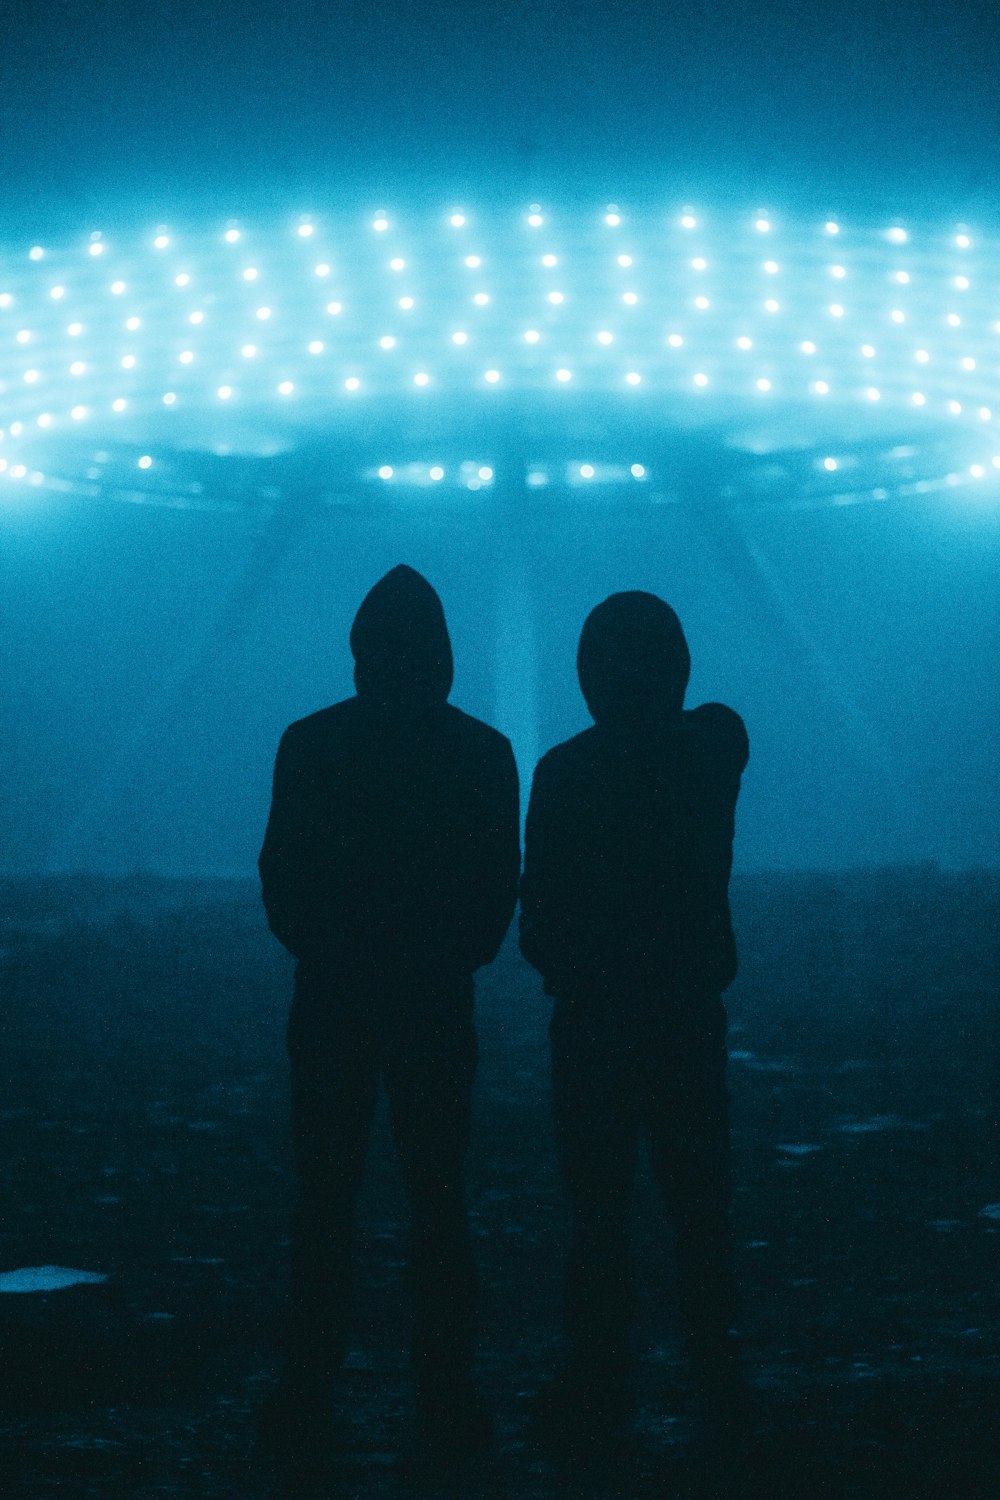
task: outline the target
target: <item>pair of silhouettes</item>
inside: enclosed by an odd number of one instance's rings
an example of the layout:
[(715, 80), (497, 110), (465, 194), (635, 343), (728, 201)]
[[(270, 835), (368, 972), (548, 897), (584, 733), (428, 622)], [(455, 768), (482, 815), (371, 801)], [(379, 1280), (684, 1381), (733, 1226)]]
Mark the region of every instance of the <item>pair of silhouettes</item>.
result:
[[(380, 1079), (384, 1083), (411, 1213), (412, 1349), (421, 1425), (430, 1444), (479, 1446), (489, 1422), (470, 1377), (477, 1281), (466, 1216), (463, 1176), (476, 1057), (472, 973), (495, 958), (517, 903), (520, 866), (518, 783), (511, 745), (500, 733), (448, 704), (453, 658), (440, 598), (422, 576), (402, 565), (381, 579), (362, 602), (350, 633), (357, 695), (290, 726), (280, 743), (260, 872), (270, 928), (298, 961), (288, 1032), (299, 1199), (293, 1233), (287, 1370), (270, 1412), (271, 1431), (322, 1427), (331, 1381), (348, 1348), (352, 1222)], [(551, 1029), (555, 1135), (575, 1224), (566, 1285), (567, 1364), (540, 1404), (557, 1421), (617, 1419), (626, 1408), (632, 1296), (628, 1251), (631, 1185), (639, 1136), (644, 1134), (675, 1227), (680, 1303), (692, 1359), (708, 1394), (727, 1400), (739, 1382), (730, 1233), (724, 991), (737, 967), (728, 903), (735, 803), (749, 748), (739, 715), (718, 704), (682, 710), (691, 661), (679, 619), (660, 598), (635, 592), (615, 594), (589, 614), (581, 636), (577, 669), (595, 726), (549, 752), (536, 768), (527, 817), (521, 897), (521, 948), (555, 1000)]]

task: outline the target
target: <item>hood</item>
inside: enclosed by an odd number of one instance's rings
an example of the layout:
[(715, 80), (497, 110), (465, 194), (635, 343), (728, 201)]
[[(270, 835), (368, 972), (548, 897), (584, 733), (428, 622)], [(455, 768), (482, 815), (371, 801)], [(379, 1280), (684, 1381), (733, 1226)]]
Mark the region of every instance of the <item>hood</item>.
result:
[(679, 618), (670, 606), (653, 594), (637, 591), (615, 593), (589, 613), (581, 633), (577, 661), (579, 681), (586, 703), (597, 725), (653, 726), (680, 714), (690, 673), (690, 654)]
[(350, 646), (355, 662), (354, 678), (358, 696), (372, 706), (401, 713), (442, 705), (447, 699), (453, 680), (453, 657), (443, 609), (437, 593), (422, 575), (404, 564), (393, 568), (373, 586), (360, 605), (350, 631)]

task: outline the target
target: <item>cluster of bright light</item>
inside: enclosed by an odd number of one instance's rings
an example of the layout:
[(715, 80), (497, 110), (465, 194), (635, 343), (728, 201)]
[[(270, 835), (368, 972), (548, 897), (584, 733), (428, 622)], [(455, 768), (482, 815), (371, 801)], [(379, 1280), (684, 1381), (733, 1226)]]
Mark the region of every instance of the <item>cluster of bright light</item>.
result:
[(116, 242), (96, 233), (79, 244), (49, 249), (40, 244), (0, 261), (0, 430), (5, 438), (113, 416), (227, 403), (297, 407), (312, 420), (338, 398), (424, 392), (457, 397), (471, 390), (596, 390), (676, 398), (704, 396), (747, 402), (855, 401), (992, 423), (1000, 364), (1000, 255), (962, 226), (940, 233), (910, 232), (898, 224), (865, 229), (835, 222), (792, 226), (766, 211), (726, 222), (691, 208), (639, 219), (615, 205), (576, 221), (532, 204), (511, 222), (486, 222), (457, 206), (430, 223), (410, 224), (382, 208), (349, 224), (310, 217), (274, 233), (233, 225), (196, 239), (161, 229), (137, 242)]

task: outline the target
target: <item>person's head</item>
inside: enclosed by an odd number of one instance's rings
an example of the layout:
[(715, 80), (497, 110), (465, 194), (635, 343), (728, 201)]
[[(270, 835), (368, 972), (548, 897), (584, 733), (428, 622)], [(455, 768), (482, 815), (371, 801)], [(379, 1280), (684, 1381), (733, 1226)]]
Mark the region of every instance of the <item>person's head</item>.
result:
[(451, 689), (453, 677), (452, 651), (441, 600), (425, 578), (407, 565), (397, 565), (374, 585), (359, 606), (350, 634), (350, 646), (355, 662), (354, 680), (359, 697), (384, 709), (405, 711), (444, 704)]
[(579, 681), (589, 710), (598, 724), (644, 725), (670, 719), (681, 712), (690, 673), (690, 655), (682, 627), (674, 610), (660, 598), (647, 592), (632, 591), (613, 594), (589, 613), (582, 629), (577, 658)]

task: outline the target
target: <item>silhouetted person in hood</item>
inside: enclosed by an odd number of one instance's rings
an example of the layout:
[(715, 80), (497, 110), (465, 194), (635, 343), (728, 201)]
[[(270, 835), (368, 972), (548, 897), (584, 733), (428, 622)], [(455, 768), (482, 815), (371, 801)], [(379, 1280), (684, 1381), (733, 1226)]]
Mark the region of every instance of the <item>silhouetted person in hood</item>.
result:
[(288, 1368), (283, 1385), (269, 1410), (270, 1437), (289, 1443), (328, 1413), (331, 1380), (348, 1348), (352, 1221), (380, 1081), (385, 1085), (411, 1215), (412, 1346), (421, 1421), (428, 1440), (478, 1441), (488, 1427), (469, 1375), (476, 1282), (462, 1191), (476, 1050), (472, 972), (495, 957), (514, 910), (519, 869), (518, 785), (511, 744), (496, 731), (447, 703), (454, 666), (441, 600), (419, 573), (399, 565), (378, 582), (362, 602), (350, 633), (357, 695), (289, 726), (278, 749), (269, 822), (259, 864), (270, 929), (298, 960), (288, 1033), (300, 1198), (293, 1234)]
[(724, 990), (736, 974), (736, 955), (728, 902), (735, 806), (749, 747), (740, 716), (719, 703), (683, 710), (691, 659), (680, 622), (668, 604), (646, 592), (614, 594), (587, 616), (579, 644), (577, 672), (595, 726), (547, 752), (536, 769), (527, 818), (520, 929), (522, 950), (556, 1001), (551, 1026), (554, 1121), (561, 1168), (575, 1217), (566, 1296), (567, 1369), (541, 1399), (539, 1415), (559, 1422), (623, 1416), (628, 1400), (628, 1344), (633, 1308), (628, 1251), (632, 1182), (639, 1136), (644, 1135), (675, 1227), (679, 1298), (691, 1357), (709, 1403), (724, 1404), (740, 1390), (739, 1359), (732, 1328), (737, 1311), (728, 1215), (730, 1193)]

